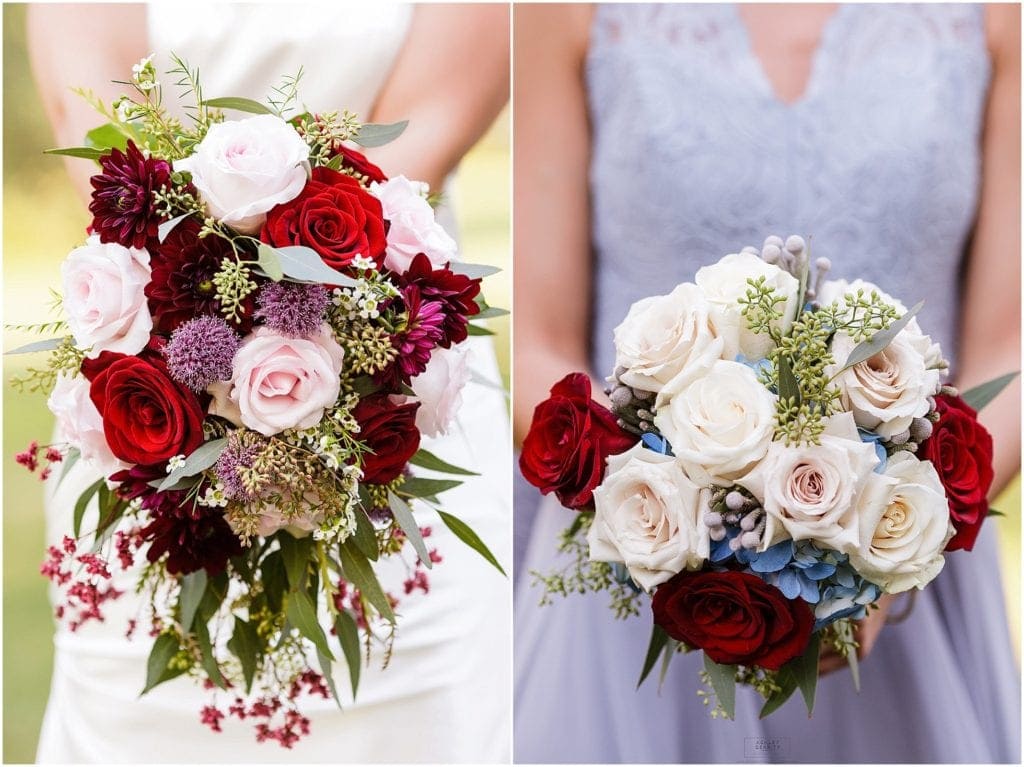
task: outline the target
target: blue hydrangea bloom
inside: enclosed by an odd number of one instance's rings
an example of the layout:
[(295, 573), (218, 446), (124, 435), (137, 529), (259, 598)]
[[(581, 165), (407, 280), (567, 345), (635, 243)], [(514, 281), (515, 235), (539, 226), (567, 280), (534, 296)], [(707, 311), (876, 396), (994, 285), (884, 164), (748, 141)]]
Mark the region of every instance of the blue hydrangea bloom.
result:
[(733, 360), (751, 368), (758, 376), (764, 370), (770, 369), (770, 363), (766, 358), (762, 358), (754, 360), (750, 360), (742, 354), (737, 354)]
[(646, 448), (662, 455), (674, 456), (670, 445), (664, 437), (653, 433), (648, 432), (641, 435), (641, 441)]
[(879, 435), (859, 427), (858, 428), (858, 433), (862, 442), (872, 444), (880, 463), (874, 468), (875, 473), (883, 473), (887, 463), (887, 454), (884, 445), (882, 444), (883, 438)]

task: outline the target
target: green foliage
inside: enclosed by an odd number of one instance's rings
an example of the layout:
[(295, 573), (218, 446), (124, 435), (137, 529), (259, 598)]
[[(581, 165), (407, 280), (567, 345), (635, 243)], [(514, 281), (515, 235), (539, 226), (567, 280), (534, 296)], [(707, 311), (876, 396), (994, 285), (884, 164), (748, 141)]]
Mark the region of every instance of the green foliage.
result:
[(763, 275), (756, 278), (749, 278), (747, 282), (749, 286), (745, 295), (738, 298), (738, 303), (742, 306), (741, 315), (746, 319), (748, 327), (755, 333), (767, 335), (777, 342), (781, 336), (777, 325), (784, 315), (778, 308), (780, 304), (785, 304), (786, 298), (771, 287), (766, 285), (766, 279)]
[(482, 556), (485, 560), (495, 567), (503, 575), (507, 575), (497, 559), (475, 532), (465, 522), (446, 512), (438, 511), (439, 515), (444, 523), (460, 540)]

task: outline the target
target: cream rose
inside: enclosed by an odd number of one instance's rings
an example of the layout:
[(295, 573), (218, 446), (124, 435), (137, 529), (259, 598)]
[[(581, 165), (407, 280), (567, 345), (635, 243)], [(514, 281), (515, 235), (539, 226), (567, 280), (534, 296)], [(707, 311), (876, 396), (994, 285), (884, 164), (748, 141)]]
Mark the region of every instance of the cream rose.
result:
[[(698, 287), (691, 283), (682, 283), (667, 295), (645, 298), (633, 304), (623, 322), (615, 328), (616, 369), (625, 368), (620, 381), (633, 388), (659, 393), (666, 389), (677, 390), (709, 367), (716, 360), (722, 357), (726, 343), (710, 320), (711, 308)], [(737, 346), (738, 338), (732, 337), (729, 345)], [(655, 406), (663, 403), (660, 396)]]
[(841, 393), (843, 407), (852, 412), (858, 426), (874, 432), (887, 439), (908, 429), (914, 418), (925, 416), (929, 409), (928, 398), (938, 391), (940, 384), (940, 371), (927, 368), (928, 337), (900, 332), (887, 347), (875, 355), (837, 374), (857, 344), (847, 335), (837, 332), (832, 343), (832, 353), (837, 363), (826, 367), (826, 373), (832, 376)]
[(175, 170), (188, 171), (210, 215), (244, 234), (256, 234), (265, 221), (267, 212), (275, 206), (292, 200), (302, 191), (310, 175), (309, 146), (287, 122), (274, 115), (260, 115), (244, 119), (213, 124), (191, 156), (173, 163)]
[(725, 256), (716, 264), (703, 267), (697, 271), (695, 280), (712, 308), (712, 319), (721, 334), (727, 338), (733, 335), (738, 339), (737, 348), (727, 347), (724, 353), (725, 358), (733, 359), (738, 352), (751, 360), (762, 359), (772, 347), (773, 342), (767, 335), (755, 333), (748, 328), (746, 319), (741, 314), (743, 307), (739, 302), (750, 287), (747, 280), (764, 277), (766, 286), (772, 289), (786, 300), (777, 306), (783, 317), (773, 325), (783, 332), (787, 332), (798, 312), (797, 299), (799, 283), (791, 274), (772, 264), (767, 263), (754, 254), (747, 252)]
[(410, 386), (421, 404), (416, 413), (416, 427), (426, 436), (435, 437), (446, 433), (461, 406), (463, 388), (470, 378), (468, 362), (468, 351), (458, 346), (448, 349), (439, 347), (434, 350), (424, 371), (411, 380)]
[(113, 455), (106, 440), (102, 418), (89, 394), (90, 382), (81, 376), (70, 376), (62, 372), (58, 376), (47, 403), (56, 420), (57, 441), (65, 442), (79, 450), (82, 460), (106, 477), (130, 466)]
[(671, 399), (670, 403), (656, 413), (655, 424), (671, 445), (674, 453), (690, 478), (703, 487), (713, 483), (727, 483), (748, 472), (752, 465), (763, 458), (771, 442), (775, 424), (775, 396), (767, 390), (750, 367), (733, 361), (720, 360), (713, 363), (708, 372), (685, 387)]
[(369, 189), (381, 202), (384, 217), (389, 223), (386, 252), (385, 266), (392, 271), (401, 274), (407, 271), (412, 260), (419, 253), (425, 254), (436, 269), (457, 258), (457, 246), (454, 240), (435, 219), (434, 211), (426, 199), (427, 186), (420, 182), (413, 182), (403, 176), (396, 176), (383, 183), (374, 182)]
[(708, 528), (703, 524), (702, 513), (708, 506), (710, 490), (698, 488), (683, 472), (673, 459), (638, 445), (626, 452), (609, 457), (607, 472), (603, 482), (593, 492), (596, 511), (588, 536), (591, 560), (624, 564), (635, 582), (647, 591), (685, 569), (699, 569), (709, 556), (710, 542)]
[(152, 322), (144, 290), (151, 278), (150, 255), (146, 249), (126, 248), (116, 243), (101, 243), (98, 236), (92, 235), (84, 245), (73, 250), (61, 265), (63, 284), (63, 306), (71, 332), (80, 348), (90, 348), (89, 357), (97, 357), (103, 350), (132, 355), (142, 350), (149, 341)]
[(850, 564), (867, 580), (878, 585), (887, 593), (898, 593), (915, 587), (920, 589), (936, 577), (944, 565), (943, 550), (955, 531), (949, 519), (948, 504), (941, 481), (931, 463), (919, 460), (907, 451), (900, 451), (889, 458), (884, 474), (872, 474), (858, 505), (861, 529), (859, 546), (850, 552)]
[(809, 539), (826, 548), (847, 553), (859, 542), (859, 520), (856, 502), (865, 483), (878, 462), (874, 447), (861, 441), (851, 414), (844, 413), (830, 418), (819, 445), (786, 445), (781, 442), (772, 442), (764, 459), (736, 483), (753, 492), (767, 513), (766, 526), (761, 551), (786, 538), (796, 540)]
[(324, 410), (336, 403), (340, 390), (340, 375), (344, 353), (325, 324), (321, 333), (304, 340), (281, 336), (266, 328), (259, 328), (245, 340), (234, 357), (231, 386), (225, 401), (226, 386), (214, 384), (209, 390), (215, 399), (209, 412), (234, 420), (235, 416), (246, 427), (270, 436), (290, 428), (301, 429), (313, 427), (321, 420)]

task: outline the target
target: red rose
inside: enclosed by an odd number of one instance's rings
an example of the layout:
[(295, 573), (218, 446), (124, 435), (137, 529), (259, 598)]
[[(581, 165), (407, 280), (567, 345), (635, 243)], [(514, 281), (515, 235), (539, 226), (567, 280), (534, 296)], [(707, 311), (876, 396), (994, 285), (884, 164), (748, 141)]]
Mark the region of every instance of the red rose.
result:
[(920, 445), (918, 457), (932, 462), (941, 480), (949, 501), (950, 514), (956, 533), (946, 546), (946, 550), (972, 549), (981, 525), (989, 510), (987, 495), (993, 480), (993, 444), (991, 434), (978, 422), (976, 412), (959, 397), (940, 395), (935, 397), (939, 421), (934, 424), (931, 436)]
[(268, 213), (260, 239), (276, 247), (305, 246), (315, 250), (330, 267), (341, 270), (348, 266), (357, 254), (374, 260), (379, 268), (383, 263), (386, 244), (384, 220), (380, 201), (363, 188), (354, 178), (324, 167), (313, 169), (311, 178), (297, 198), (275, 207)]
[(335, 156), (339, 155), (343, 158), (341, 162), (341, 168), (351, 174), (363, 179), (368, 183), (373, 182), (383, 183), (388, 179), (381, 169), (366, 158), (361, 152), (339, 143)]
[(86, 360), (81, 368), (91, 383), (90, 395), (103, 420), (105, 436), (113, 454), (127, 462), (146, 465), (161, 463), (176, 455), (190, 455), (204, 440), (202, 424), (204, 413), (198, 396), (172, 379), (162, 358), (154, 350), (145, 350), (138, 357), (104, 351), (96, 360)]
[(550, 389), (551, 397), (536, 407), (530, 429), (523, 443), (519, 464), (524, 478), (546, 494), (553, 491), (564, 506), (573, 509), (587, 508), (592, 502), (592, 491), (603, 479), (606, 457), (626, 451), (638, 442), (637, 438), (620, 428), (613, 413), (592, 400), (590, 379), (582, 373), (572, 373)]
[(777, 670), (786, 662), (803, 654), (806, 649), (814, 622), (813, 612), (802, 599), (788, 600), (780, 590), (754, 575), (736, 571), (691, 573), (684, 570), (656, 589), (652, 602), (655, 623), (660, 626), (673, 638), (692, 648), (701, 648), (712, 661), (721, 664), (739, 664)]
[(359, 440), (367, 445), (372, 452), (362, 453), (364, 483), (383, 484), (394, 480), (401, 474), (409, 460), (419, 447), (420, 433), (415, 425), (416, 412), (420, 403), (416, 402), (399, 405), (392, 403), (386, 395), (379, 394), (361, 399), (353, 412), (353, 416), (360, 425)]

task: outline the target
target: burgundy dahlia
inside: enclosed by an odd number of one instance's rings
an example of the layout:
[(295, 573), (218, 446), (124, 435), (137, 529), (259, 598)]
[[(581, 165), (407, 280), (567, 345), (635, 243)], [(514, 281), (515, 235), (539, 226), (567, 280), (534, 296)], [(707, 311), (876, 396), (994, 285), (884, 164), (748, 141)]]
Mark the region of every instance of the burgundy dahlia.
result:
[[(155, 246), (152, 261), (152, 277), (145, 290), (153, 320), (155, 332), (169, 334), (187, 320), (205, 315), (220, 316), (220, 307), (213, 280), (225, 258), (233, 257), (230, 243), (215, 235), (199, 238), (200, 223), (189, 218), (171, 230), (164, 242)], [(242, 323), (232, 323), (234, 328), (243, 333), (251, 330), (254, 300), (251, 296), (246, 302)]]
[(145, 157), (135, 144), (129, 141), (125, 152), (113, 149), (99, 160), (103, 172), (91, 177), (90, 182), (94, 190), (89, 208), (94, 217), (92, 227), (103, 243), (115, 242), (127, 247), (144, 248), (147, 242), (156, 238), (159, 225), (163, 218), (156, 210), (152, 193), (170, 183), (171, 165), (164, 160)]
[(153, 493), (143, 498), (142, 507), (149, 515), (151, 521), (140, 533), (149, 544), (147, 559), (154, 563), (167, 553), (166, 569), (173, 574), (187, 574), (202, 569), (212, 576), (223, 572), (230, 557), (240, 554), (242, 550), (240, 541), (231, 530), (221, 509), (204, 507), (187, 498), (187, 491), (170, 491), (161, 493)]
[(399, 353), (394, 362), (377, 377), (378, 383), (391, 390), (397, 390), (401, 383), (408, 384), (412, 377), (422, 373), (430, 359), (432, 351), (443, 338), (443, 327), (444, 321), (443, 304), (439, 301), (425, 299), (416, 285), (404, 287), (402, 293), (408, 317), (405, 329), (391, 337), (392, 343)]
[(436, 301), (441, 303), (444, 318), (442, 327), (443, 333), (439, 345), (448, 348), (463, 341), (468, 337), (468, 317), (478, 314), (481, 309), (475, 300), (481, 289), (481, 279), (475, 279), (453, 272), (446, 266), (435, 270), (426, 254), (419, 254), (414, 257), (407, 272), (400, 278), (403, 286), (414, 285), (418, 287), (424, 301)]

